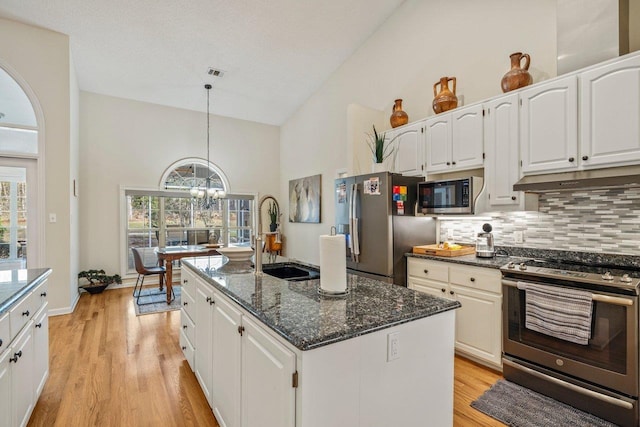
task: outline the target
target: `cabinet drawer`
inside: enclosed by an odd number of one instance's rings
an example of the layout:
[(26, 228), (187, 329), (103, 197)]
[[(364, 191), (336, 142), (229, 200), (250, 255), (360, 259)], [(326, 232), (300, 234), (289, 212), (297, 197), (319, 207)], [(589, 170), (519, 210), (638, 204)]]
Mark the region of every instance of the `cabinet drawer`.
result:
[(453, 284), (486, 291), (501, 294), (501, 273), (497, 270), (482, 268), (476, 268), (460, 266), (451, 266), (450, 273), (450, 282)]
[(192, 295), (195, 295), (195, 291), (196, 281), (195, 277), (192, 272), (183, 267), (181, 274), (181, 281), (182, 291), (186, 291)]
[(34, 303), (34, 310), (37, 311), (47, 303), (48, 291), (48, 280), (46, 280), (36, 287), (32, 292), (32, 296)]
[(413, 258), (409, 258), (407, 266), (408, 270), (408, 276), (412, 276), (420, 278), (424, 278), (437, 281), (448, 282), (449, 278), (449, 267), (445, 264), (420, 260)]
[(191, 343), (182, 330), (180, 333), (180, 345), (184, 355), (192, 371), (194, 370), (195, 354), (195, 350)]
[(448, 284), (444, 283), (421, 279), (409, 278), (408, 281), (408, 288), (417, 291), (438, 297), (442, 298), (453, 299), (453, 297), (450, 293)]
[(11, 341), (10, 327), (10, 323), (9, 312), (0, 315), (0, 354), (7, 348)]
[(188, 314), (191, 319), (195, 319), (196, 313), (196, 308), (194, 294), (195, 296), (195, 287), (192, 293), (187, 291), (183, 288), (181, 292), (181, 297), (182, 309)]
[(184, 307), (181, 311), (181, 331), (185, 333), (186, 336), (192, 344), (195, 342), (195, 324), (187, 313)]
[(15, 337), (29, 320), (35, 314), (37, 301), (34, 296), (33, 292), (30, 293), (15, 305), (9, 312), (10, 318), (10, 327), (11, 337)]

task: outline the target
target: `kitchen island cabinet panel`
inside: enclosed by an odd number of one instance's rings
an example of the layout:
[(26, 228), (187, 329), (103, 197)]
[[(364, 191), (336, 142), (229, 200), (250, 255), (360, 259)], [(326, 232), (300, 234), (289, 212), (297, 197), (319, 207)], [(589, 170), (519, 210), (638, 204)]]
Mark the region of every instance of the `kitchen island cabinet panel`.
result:
[(10, 347), (0, 354), (0, 426), (10, 426), (12, 418), (11, 397), (11, 367), (12, 363), (8, 360), (13, 357)]
[[(352, 291), (345, 297), (321, 297), (317, 291), (319, 280), (289, 282), (266, 275), (257, 277), (241, 263), (224, 263), (221, 257), (186, 259), (184, 269), (198, 276), (198, 288), (203, 284), (213, 289), (213, 317), (200, 323), (200, 304), (198, 304), (196, 330), (207, 329), (211, 331), (213, 348), (209, 356), (196, 346), (196, 365), (208, 362), (213, 366), (211, 404), (221, 426), (245, 426), (349, 427), (353, 426), (384, 427), (391, 425), (419, 425), (426, 419), (432, 419), (439, 425), (453, 425), (453, 368), (455, 308), (460, 307), (457, 302), (425, 295), (397, 286), (349, 274), (347, 279)], [(395, 354), (388, 352), (392, 335), (396, 339)], [(234, 419), (239, 407), (240, 417)]]
[(213, 299), (213, 288), (200, 279), (196, 279), (196, 296), (195, 343), (195, 375), (211, 407), (212, 405), (212, 351), (213, 333), (211, 328), (212, 322), (213, 311), (211, 307)]
[(241, 336), (238, 328), (242, 328), (242, 313), (234, 307), (217, 293), (214, 293), (214, 299), (212, 324), (206, 327), (213, 329), (212, 362), (212, 396), (213, 410), (217, 420), (221, 426), (240, 426), (241, 378)]
[(43, 389), (49, 374), (49, 354), (48, 313), (48, 303), (46, 302), (34, 317), (33, 328), (34, 354), (37, 355), (34, 359), (34, 387), (35, 395), (39, 396)]
[(242, 339), (242, 412), (241, 418), (243, 427), (263, 426), (295, 427), (295, 417), (296, 389), (292, 379), (296, 369), (296, 355), (285, 346), (273, 338), (247, 316), (242, 319), (244, 329)]
[(11, 367), (11, 373), (12, 385), (11, 390), (12, 412), (12, 426), (26, 426), (35, 403), (34, 394), (34, 383), (35, 381), (33, 369), (34, 363), (34, 349), (32, 327), (33, 321), (30, 320), (26, 327), (22, 331), (15, 340), (10, 351), (14, 360)]

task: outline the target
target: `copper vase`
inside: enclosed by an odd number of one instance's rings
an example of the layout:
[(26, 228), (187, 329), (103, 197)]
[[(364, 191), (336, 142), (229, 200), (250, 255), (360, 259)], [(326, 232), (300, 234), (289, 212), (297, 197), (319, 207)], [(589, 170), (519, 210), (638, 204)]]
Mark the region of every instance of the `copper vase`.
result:
[(390, 117), (390, 123), (393, 129), (397, 127), (408, 123), (408, 116), (406, 112), (402, 110), (402, 99), (396, 99), (394, 105), (392, 109), (392, 113)]
[[(502, 78), (501, 83), (502, 91), (506, 93), (507, 92), (532, 84), (532, 77), (528, 71), (530, 64), (530, 54), (522, 54), (521, 52), (517, 52), (510, 55), (511, 63), (511, 68)], [(524, 66), (521, 66), (522, 58), (526, 59), (525, 60)]]
[[(436, 114), (456, 108), (458, 104), (458, 99), (456, 95), (456, 77), (441, 77), (440, 81), (435, 83), (433, 87), (434, 94), (433, 109)], [(448, 84), (449, 80), (453, 82), (453, 91), (449, 90)], [(440, 93), (437, 92), (437, 87), (440, 83)]]

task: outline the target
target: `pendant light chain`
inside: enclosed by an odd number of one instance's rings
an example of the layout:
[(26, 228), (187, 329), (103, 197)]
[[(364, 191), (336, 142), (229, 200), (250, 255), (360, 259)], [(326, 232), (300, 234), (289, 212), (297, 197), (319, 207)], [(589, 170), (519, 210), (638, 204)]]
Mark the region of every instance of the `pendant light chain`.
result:
[(205, 89), (207, 89), (207, 172), (208, 170), (207, 177), (208, 180), (207, 183), (208, 185), (210, 181), (210, 176), (209, 172), (210, 166), (210, 89), (213, 87), (209, 84), (205, 84)]

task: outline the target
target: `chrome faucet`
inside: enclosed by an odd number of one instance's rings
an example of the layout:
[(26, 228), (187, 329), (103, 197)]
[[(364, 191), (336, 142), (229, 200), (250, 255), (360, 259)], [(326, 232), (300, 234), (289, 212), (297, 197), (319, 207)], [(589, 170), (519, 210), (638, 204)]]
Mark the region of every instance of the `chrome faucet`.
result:
[(263, 242), (262, 235), (263, 237), (262, 222), (262, 206), (264, 202), (270, 199), (274, 201), (278, 214), (280, 211), (279, 205), (277, 201), (274, 196), (268, 195), (264, 195), (260, 200), (258, 204), (258, 229), (257, 234), (254, 240), (255, 251), (254, 260), (255, 267), (254, 268), (256, 276), (262, 276), (262, 260)]

